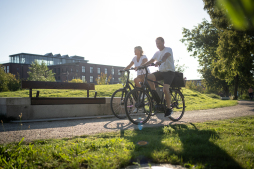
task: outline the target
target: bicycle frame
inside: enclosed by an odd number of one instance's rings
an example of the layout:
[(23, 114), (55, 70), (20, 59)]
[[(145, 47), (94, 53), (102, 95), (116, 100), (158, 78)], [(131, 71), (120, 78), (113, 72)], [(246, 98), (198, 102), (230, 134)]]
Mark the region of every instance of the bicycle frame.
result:
[(122, 85), (125, 86), (122, 88), (126, 91), (129, 89), (130, 92), (132, 86), (134, 89), (135, 87), (129, 80), (130, 70), (134, 70), (134, 68), (130, 68), (132, 69), (129, 69), (121, 71), (119, 72), (127, 72), (127, 80), (125, 84), (126, 85)]

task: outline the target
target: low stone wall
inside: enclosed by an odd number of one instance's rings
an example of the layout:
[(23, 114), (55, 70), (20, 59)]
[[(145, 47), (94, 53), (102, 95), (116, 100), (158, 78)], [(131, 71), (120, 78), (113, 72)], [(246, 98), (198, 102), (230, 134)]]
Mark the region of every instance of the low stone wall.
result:
[(19, 116), (22, 112), (22, 120), (42, 119), (55, 118), (76, 117), (92, 116), (107, 115), (112, 115), (111, 109), (110, 106), (110, 98), (106, 98), (106, 104), (77, 104), (55, 105), (31, 105), (31, 99), (29, 98), (0, 98), (0, 114), (6, 115), (8, 117), (12, 116), (18, 119), (19, 119)]

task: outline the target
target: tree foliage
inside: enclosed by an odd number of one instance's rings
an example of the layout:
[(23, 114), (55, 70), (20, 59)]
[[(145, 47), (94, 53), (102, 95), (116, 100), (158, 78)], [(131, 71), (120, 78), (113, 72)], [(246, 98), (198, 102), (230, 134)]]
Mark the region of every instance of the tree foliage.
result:
[[(246, 85), (251, 85), (253, 82), (253, 64), (254, 56), (253, 58), (254, 50), (254, 42), (253, 40), (254, 36), (254, 32), (246, 29), (243, 29), (240, 31), (235, 28), (231, 21), (233, 19), (227, 17), (227, 13), (229, 8), (226, 8), (225, 4), (221, 3), (221, 1), (211, 0), (204, 0), (204, 8), (210, 16), (213, 24), (219, 32), (218, 45), (216, 52), (218, 59), (213, 61), (213, 74), (220, 79), (224, 79), (228, 82), (234, 81), (234, 96), (237, 100), (237, 91), (240, 84), (246, 83)], [(215, 4), (220, 3), (220, 6)]]
[(179, 60), (175, 60), (175, 71), (179, 72), (183, 72), (182, 73), (188, 68), (185, 64), (181, 65), (179, 64)]
[(45, 62), (42, 62), (41, 64), (36, 60), (30, 65), (32, 66), (28, 68), (31, 69), (27, 72), (29, 76), (28, 80), (31, 81), (47, 81), (54, 82), (55, 80), (55, 76), (54, 78), (55, 73), (52, 73), (52, 70), (49, 70)]
[(0, 65), (0, 92), (7, 91), (15, 91), (20, 89), (21, 85), (21, 81), (19, 77), (16, 78), (16, 76), (10, 73), (5, 73), (3, 66)]
[(216, 53), (218, 46), (219, 31), (216, 28), (216, 27), (211, 24), (206, 20), (205, 20), (200, 24), (194, 28), (195, 29), (189, 30), (183, 27), (183, 37), (180, 42), (186, 43), (188, 52), (191, 52), (191, 56), (197, 58), (198, 58), (198, 62), (201, 67), (198, 71), (202, 76), (204, 78), (202, 84), (204, 84), (208, 90), (217, 91), (219, 91), (218, 92), (222, 90), (225, 95), (229, 95), (229, 86), (225, 79), (220, 79), (211, 73), (214, 68), (213, 62), (217, 60), (218, 60), (218, 56)]
[(100, 75), (98, 75), (98, 77), (96, 79), (97, 84), (100, 85), (108, 85), (111, 79), (112, 79), (112, 75), (111, 74), (108, 78), (106, 73), (105, 75), (102, 71)]

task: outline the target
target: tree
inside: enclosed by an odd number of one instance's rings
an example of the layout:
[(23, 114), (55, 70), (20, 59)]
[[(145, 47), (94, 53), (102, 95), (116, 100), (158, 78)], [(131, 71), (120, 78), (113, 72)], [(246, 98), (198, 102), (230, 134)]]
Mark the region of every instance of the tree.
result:
[(214, 60), (218, 60), (218, 57), (216, 53), (218, 46), (219, 31), (217, 30), (215, 26), (214, 26), (206, 20), (205, 20), (200, 24), (194, 28), (195, 29), (189, 30), (183, 27), (183, 38), (179, 41), (186, 44), (187, 46), (187, 50), (192, 53), (191, 56), (198, 59), (199, 64), (201, 67), (198, 71), (202, 76), (204, 78), (202, 83), (209, 89), (207, 90), (218, 91), (223, 90), (226, 96), (230, 95), (229, 94), (229, 84), (227, 84), (231, 82), (227, 82), (223, 79), (220, 79), (216, 77), (212, 74), (212, 71), (214, 67), (212, 63), (213, 63)]
[(185, 64), (181, 65), (179, 64), (179, 60), (176, 60), (175, 63), (175, 71), (179, 72), (183, 72), (182, 73), (188, 68)]
[(39, 63), (36, 59), (31, 65), (32, 66), (28, 68), (31, 69), (27, 72), (29, 76), (28, 80), (31, 81), (49, 81), (54, 82), (55, 80), (55, 76), (54, 78), (55, 73), (52, 73), (52, 70), (49, 70), (45, 62), (42, 62), (40, 65)]
[[(221, 1), (211, 0), (203, 0), (205, 5), (204, 4), (204, 8), (208, 13), (211, 17), (212, 23), (219, 31), (218, 47), (217, 48), (216, 53), (219, 59), (213, 60), (213, 74), (220, 79), (224, 79), (228, 82), (230, 81), (234, 81), (234, 96), (237, 100), (237, 91), (240, 84), (245, 83), (249, 84), (253, 83), (253, 68), (254, 70), (253, 64), (254, 44), (253, 40), (254, 36), (254, 32), (246, 29), (243, 29), (240, 31), (234, 28), (234, 26), (231, 22), (231, 19), (227, 17), (227, 12), (225, 5)], [(220, 4), (219, 6), (216, 4)]]
[(97, 84), (100, 85), (108, 85), (112, 77), (112, 76), (111, 74), (108, 78), (106, 73), (105, 75), (102, 71), (100, 76), (99, 74), (98, 77), (96, 79)]

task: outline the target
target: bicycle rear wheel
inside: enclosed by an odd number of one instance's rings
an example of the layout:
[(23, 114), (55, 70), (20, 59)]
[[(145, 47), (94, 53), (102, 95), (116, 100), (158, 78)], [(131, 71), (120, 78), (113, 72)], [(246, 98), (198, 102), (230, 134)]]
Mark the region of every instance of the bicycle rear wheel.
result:
[[(132, 123), (137, 125), (140, 124), (144, 124), (148, 121), (151, 116), (152, 112), (152, 103), (149, 93), (141, 89), (135, 89), (133, 90), (132, 90), (127, 94), (125, 102), (125, 111), (128, 118)], [(142, 102), (142, 100), (144, 96), (144, 100)]]
[(172, 113), (170, 117), (169, 115), (169, 119), (171, 119), (173, 121), (178, 121), (183, 117), (185, 110), (185, 103), (183, 94), (178, 90), (171, 90), (171, 106), (173, 111), (173, 115)]
[(125, 108), (124, 107), (124, 103), (127, 92), (127, 91), (123, 89), (118, 89), (120, 90), (117, 90), (113, 93), (111, 97), (111, 101), (110, 103), (112, 112), (117, 118), (122, 119), (126, 118)]

